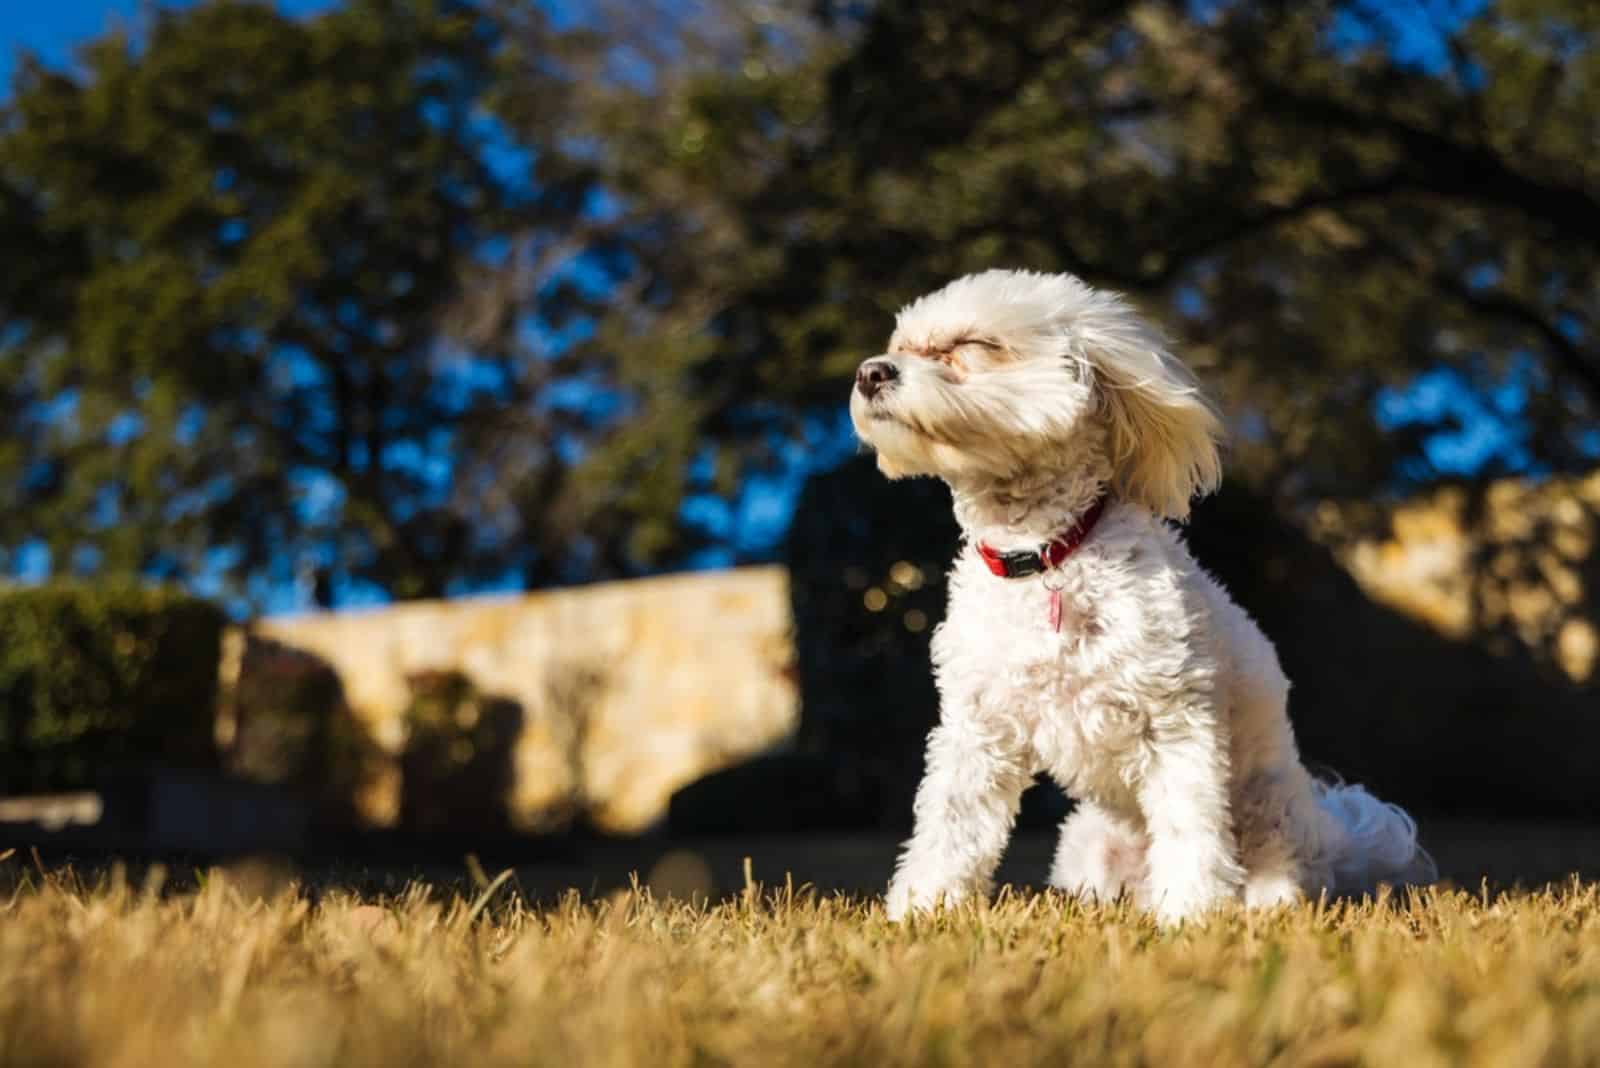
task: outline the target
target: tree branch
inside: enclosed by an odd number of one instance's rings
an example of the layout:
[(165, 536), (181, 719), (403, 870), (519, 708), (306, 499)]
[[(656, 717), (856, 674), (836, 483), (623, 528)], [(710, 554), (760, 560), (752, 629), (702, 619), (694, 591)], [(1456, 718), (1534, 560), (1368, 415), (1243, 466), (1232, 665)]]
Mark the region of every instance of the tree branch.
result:
[(1368, 233), (1369, 246), (1380, 255), (1427, 279), (1432, 286), (1471, 311), (1523, 327), (1532, 331), (1573, 380), (1577, 382), (1596, 403), (1600, 405), (1600, 365), (1533, 304), (1503, 290), (1489, 292), (1473, 289), (1457, 274), (1442, 269), (1406, 252), (1393, 243)]
[(1581, 186), (1557, 183), (1522, 173), (1485, 145), (1464, 145), (1439, 133), (1389, 115), (1366, 112), (1334, 100), (1310, 96), (1282, 85), (1263, 84), (1257, 97), (1262, 106), (1298, 124), (1309, 121), (1325, 130), (1329, 127), (1356, 134), (1382, 132), (1393, 138), (1405, 162), (1401, 166), (1413, 188), (1454, 198), (1509, 207), (1569, 234), (1600, 245), (1600, 197)]

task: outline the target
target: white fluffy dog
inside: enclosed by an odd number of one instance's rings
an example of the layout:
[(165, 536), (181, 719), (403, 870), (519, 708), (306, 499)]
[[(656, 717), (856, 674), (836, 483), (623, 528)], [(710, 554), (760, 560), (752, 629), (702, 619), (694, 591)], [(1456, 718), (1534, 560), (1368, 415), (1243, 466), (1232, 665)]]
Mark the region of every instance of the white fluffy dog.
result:
[(887, 352), (862, 363), (850, 401), (854, 425), (889, 478), (930, 474), (948, 482), (966, 542), (949, 575), (949, 613), (931, 641), (941, 707), (915, 803), (915, 825), (887, 895), (891, 917), (988, 892), (1023, 793), (1037, 771), (1049, 773), (1078, 803), (1062, 829), (1050, 882), (1078, 895), (1105, 900), (1126, 892), (1166, 923), (1182, 922), (1226, 901), (1264, 907), (1321, 892), (1358, 893), (1384, 882), (1431, 882), (1434, 872), (1409, 816), (1358, 787), (1318, 783), (1301, 764), (1286, 708), (1289, 687), (1270, 641), (1191, 556), (1167, 520), (1186, 519), (1190, 500), (1219, 484), (1218, 419), (1186, 369), (1122, 299), (1067, 276), (994, 270), (960, 279), (902, 309)]

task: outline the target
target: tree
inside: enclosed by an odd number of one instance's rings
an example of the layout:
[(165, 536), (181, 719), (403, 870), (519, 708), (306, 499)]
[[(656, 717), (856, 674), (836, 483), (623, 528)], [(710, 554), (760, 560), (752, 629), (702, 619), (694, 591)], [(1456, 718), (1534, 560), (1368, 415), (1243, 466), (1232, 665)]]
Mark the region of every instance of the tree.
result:
[[(900, 303), (963, 272), (999, 264), (1068, 271), (1130, 293), (1167, 327), (1224, 400), (1235, 432), (1231, 470), (1291, 507), (1342, 493), (1402, 492), (1443, 476), (1428, 447), (1456, 416), (1447, 410), (1416, 425), (1379, 409), (1386, 392), (1444, 368), (1457, 398), (1498, 410), (1508, 443), (1472, 460), (1478, 474), (1592, 464), (1600, 391), (1595, 325), (1600, 311), (1599, 12), (1584, 2), (1421, 3), (1408, 12), (1349, 0), (1052, 4), (1027, 0), (886, 0), (882, 2), (713, 8), (710, 25), (743, 33), (738, 50), (701, 47), (707, 22), (682, 21), (674, 45), (629, 52), (648, 74), (603, 84), (610, 104), (583, 110), (634, 241), (636, 284), (594, 343), (636, 363), (646, 436), (623, 434), (595, 462), (607, 484), (682, 485), (711, 441), (734, 472), (758, 464), (775, 428), (793, 430), (802, 411), (842, 403), (854, 365), (881, 345)], [(669, 519), (677, 497), (634, 503)]]
[[(564, 236), (576, 229), (590, 191), (586, 168), (549, 145), (509, 143), (484, 110), (500, 44), (498, 25), (479, 8), (450, 0), (356, 0), (319, 18), (297, 22), (261, 4), (216, 0), (185, 11), (156, 11), (143, 44), (110, 35), (85, 50), (81, 79), (25, 63), (0, 124), (0, 232), (9, 253), (0, 269), (0, 390), (13, 414), (0, 433), (0, 479), (16, 497), (0, 518), (0, 547), (46, 540), (57, 568), (220, 580), (226, 593), (261, 596), (271, 584), (304, 578), (322, 604), (365, 584), (399, 597), (442, 594), (455, 584), (563, 565), (562, 534), (547, 513), (567, 470), (560, 448), (582, 438), (587, 419), (540, 406), (540, 390), (573, 370), (562, 354), (536, 354), (524, 340), (528, 317), (558, 326), (584, 310), (586, 298), (561, 278), (535, 289), (516, 322), (483, 317), (469, 301), (490, 269), (509, 269), (509, 232)], [(535, 501), (496, 496), (508, 465)], [(554, 104), (566, 90), (552, 78), (523, 88)], [(531, 179), (499, 173), (525, 154), (537, 158)]]
[[(1168, 328), (1225, 402), (1235, 434), (1230, 470), (1291, 509), (1330, 495), (1402, 492), (1442, 477), (1436, 443), (1464, 405), (1493, 411), (1502, 433), (1465, 465), (1480, 473), (1587, 466), (1597, 450), (1600, 163), (1596, 163), (1600, 16), (1579, 0), (1423, 1), (1403, 15), (1363, 1), (936, 0), (589, 3), (563, 12), (576, 24), (554, 32), (542, 6), (510, 0), (363, 0), (303, 23), (248, 3), (215, 1), (157, 16), (142, 47), (109, 38), (88, 51), (82, 80), (25, 66), (0, 129), (0, 398), (16, 414), (0, 432), (0, 476), (19, 504), (0, 515), (0, 549), (45, 537), (58, 567), (225, 578), (230, 591), (255, 590), (281, 566), (303, 570), (324, 602), (364, 584), (406, 598), (496, 581), (530, 586), (680, 563), (709, 536), (684, 502), (734, 494), (840, 409), (854, 365), (881, 345), (900, 303), (965, 271), (1001, 264), (1070, 271), (1129, 292)], [(1444, 376), (1451, 404), (1417, 412), (1385, 401), (1423, 375)]]

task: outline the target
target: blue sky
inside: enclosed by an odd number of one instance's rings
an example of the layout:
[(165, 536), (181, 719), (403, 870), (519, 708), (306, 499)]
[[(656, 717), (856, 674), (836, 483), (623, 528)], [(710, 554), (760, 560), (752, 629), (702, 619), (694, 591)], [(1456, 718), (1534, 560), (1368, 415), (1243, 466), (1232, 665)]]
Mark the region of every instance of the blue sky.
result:
[[(31, 4), (23, 0), (11, 0), (12, 13), (0, 20), (0, 86), (9, 87), (19, 51), (35, 52), (51, 66), (65, 66), (70, 63), (74, 47), (116, 26), (136, 24), (140, 10), (148, 5), (148, 0), (44, 0)], [(314, 12), (331, 6), (330, 0), (278, 0), (279, 9), (296, 14)], [(186, 6), (191, 0), (169, 0), (161, 6)]]

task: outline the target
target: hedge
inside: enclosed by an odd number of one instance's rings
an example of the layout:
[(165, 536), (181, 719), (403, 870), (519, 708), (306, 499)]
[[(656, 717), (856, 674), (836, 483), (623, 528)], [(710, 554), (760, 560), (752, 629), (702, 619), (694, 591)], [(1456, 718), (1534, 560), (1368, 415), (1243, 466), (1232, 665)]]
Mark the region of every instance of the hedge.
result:
[(0, 794), (88, 787), (118, 774), (152, 766), (209, 768), (215, 765), (214, 718), (224, 614), (212, 603), (170, 589), (57, 583), (40, 586), (0, 588)]

